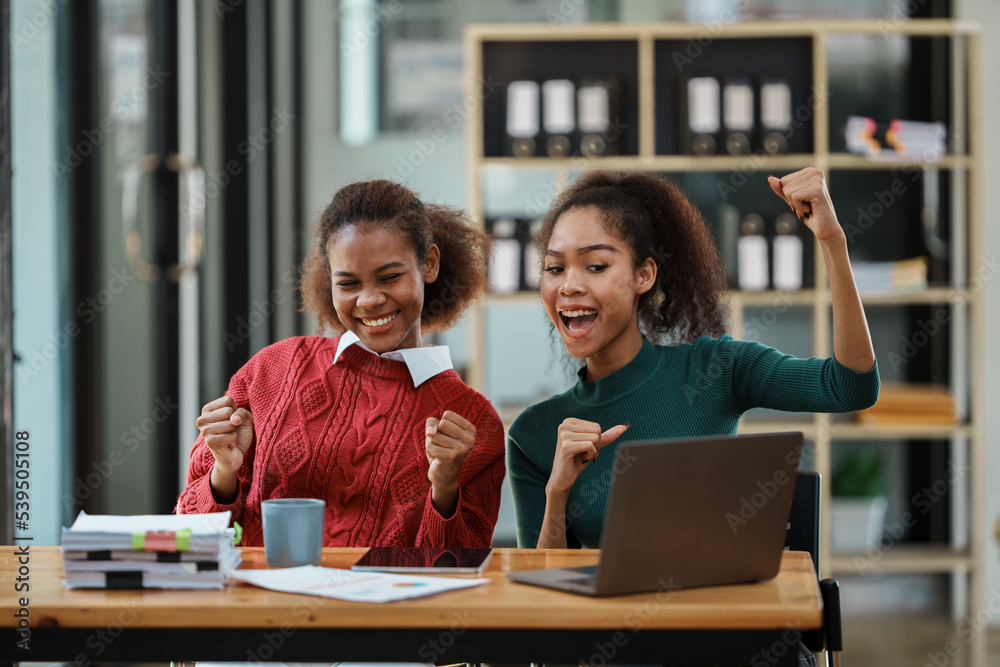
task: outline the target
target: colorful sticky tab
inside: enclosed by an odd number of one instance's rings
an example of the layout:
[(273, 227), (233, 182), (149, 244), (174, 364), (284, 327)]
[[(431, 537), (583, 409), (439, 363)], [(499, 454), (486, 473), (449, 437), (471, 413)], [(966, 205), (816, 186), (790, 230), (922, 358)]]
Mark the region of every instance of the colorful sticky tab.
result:
[(132, 534), (131, 545), (132, 550), (141, 551), (176, 552), (190, 550), (192, 532), (189, 528), (178, 531), (146, 531)]

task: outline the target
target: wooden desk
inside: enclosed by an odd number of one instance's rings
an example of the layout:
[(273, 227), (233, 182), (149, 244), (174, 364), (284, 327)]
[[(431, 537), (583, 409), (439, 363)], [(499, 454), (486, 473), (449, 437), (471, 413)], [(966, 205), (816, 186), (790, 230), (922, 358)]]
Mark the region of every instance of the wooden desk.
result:
[[(62, 583), (62, 561), (57, 547), (31, 547), (29, 554), (29, 592), (16, 592), (19, 563), (15, 547), (0, 546), (0, 660), (76, 661), (77, 667), (89, 667), (89, 661), (177, 661), (200, 660), (316, 661), (529, 662), (643, 663), (793, 665), (799, 633), (821, 625), (821, 598), (810, 558), (805, 552), (785, 552), (777, 578), (757, 584), (660, 591), (612, 598), (591, 598), (518, 584), (504, 577), (509, 571), (595, 564), (597, 551), (497, 549), (487, 571), (488, 585), (423, 599), (385, 604), (355, 603), (275, 592), (235, 582), (222, 591), (140, 591), (66, 590)], [(28, 597), (31, 654), (17, 648), (19, 597)], [(325, 549), (323, 565), (348, 568), (365, 549)], [(263, 549), (245, 548), (243, 568), (264, 568)]]

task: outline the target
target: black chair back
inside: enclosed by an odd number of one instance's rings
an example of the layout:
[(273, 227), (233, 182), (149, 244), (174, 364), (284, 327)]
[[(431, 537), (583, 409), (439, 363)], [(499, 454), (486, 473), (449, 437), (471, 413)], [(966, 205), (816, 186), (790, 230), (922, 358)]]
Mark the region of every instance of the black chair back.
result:
[[(786, 538), (786, 545), (790, 550), (810, 552), (818, 578), (819, 574), (820, 501), (820, 487), (821, 477), (817, 472), (801, 470), (797, 473)], [(824, 646), (822, 631), (805, 631), (801, 638), (802, 643), (813, 652), (823, 650)]]
[(818, 577), (820, 572), (819, 553), (820, 523), (820, 489), (821, 477), (817, 472), (800, 470), (797, 475), (794, 489), (788, 528), (786, 536), (786, 546), (793, 550), (810, 552), (814, 566)]

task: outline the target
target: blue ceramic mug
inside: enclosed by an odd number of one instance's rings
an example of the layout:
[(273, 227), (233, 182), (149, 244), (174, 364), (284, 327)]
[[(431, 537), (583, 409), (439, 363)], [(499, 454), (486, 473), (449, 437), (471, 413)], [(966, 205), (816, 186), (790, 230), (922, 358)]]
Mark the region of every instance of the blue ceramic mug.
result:
[(322, 555), (325, 501), (319, 499), (301, 498), (283, 498), (262, 501), (262, 517), (266, 562), (269, 567), (287, 567), (320, 564)]

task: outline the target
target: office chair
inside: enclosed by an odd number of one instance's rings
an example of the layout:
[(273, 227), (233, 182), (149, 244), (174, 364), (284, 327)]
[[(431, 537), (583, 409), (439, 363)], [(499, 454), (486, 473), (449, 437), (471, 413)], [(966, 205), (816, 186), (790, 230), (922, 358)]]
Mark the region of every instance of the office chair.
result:
[[(821, 477), (818, 473), (810, 471), (799, 471), (796, 479), (785, 545), (792, 550), (809, 551), (818, 577), (820, 570), (819, 556)], [(828, 665), (840, 667), (840, 653), (843, 649), (839, 586), (835, 579), (828, 578), (820, 581), (820, 589), (824, 607), (821, 629), (805, 632), (801, 638), (802, 644), (812, 652), (825, 651)]]

